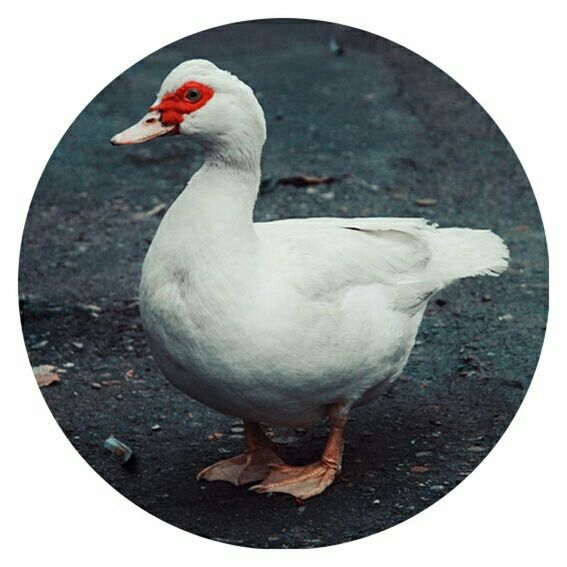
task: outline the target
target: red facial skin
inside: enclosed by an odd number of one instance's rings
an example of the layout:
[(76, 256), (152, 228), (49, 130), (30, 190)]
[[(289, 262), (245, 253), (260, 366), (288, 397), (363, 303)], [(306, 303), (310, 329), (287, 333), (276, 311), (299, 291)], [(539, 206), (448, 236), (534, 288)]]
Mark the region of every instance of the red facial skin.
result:
[[(203, 107), (214, 96), (214, 90), (203, 84), (193, 81), (189, 81), (173, 92), (164, 95), (159, 104), (150, 107), (150, 111), (158, 111), (162, 114), (160, 121), (165, 125), (176, 125), (176, 132), (179, 126), (183, 121), (186, 114), (189, 114)], [(186, 94), (191, 88), (198, 89), (201, 93), (201, 97), (197, 102), (192, 102), (186, 98)]]

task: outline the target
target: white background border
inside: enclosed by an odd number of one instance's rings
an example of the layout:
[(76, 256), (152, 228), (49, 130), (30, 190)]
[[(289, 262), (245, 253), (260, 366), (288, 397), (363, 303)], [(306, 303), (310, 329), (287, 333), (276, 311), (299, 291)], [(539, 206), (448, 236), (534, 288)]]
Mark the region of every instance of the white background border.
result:
[[(89, 2), (17, 2), (3, 7), (2, 54), (2, 219), (1, 342), (3, 354), (1, 400), (2, 435), (1, 500), (2, 544), (0, 551), (4, 565), (153, 565), (228, 561), (231, 566), (325, 561), (326, 565), (373, 561), (381, 564), (450, 566), (513, 564), (565, 565), (566, 556), (561, 539), (565, 531), (565, 429), (566, 380), (562, 351), (566, 317), (564, 245), (566, 174), (566, 41), (561, 2), (473, 2), (411, 1), (321, 3), (320, 8), (303, 1), (287, 0), (282, 7), (265, 2), (212, 0), (206, 3), (191, 0)], [(16, 301), (19, 246), (27, 209), (39, 177), (55, 145), (79, 112), (109, 82), (136, 61), (164, 45), (189, 34), (224, 23), (267, 17), (300, 17), (335, 21), (377, 33), (419, 53), (451, 75), (483, 105), (511, 142), (527, 172), (540, 205), (550, 249), (552, 298), (548, 334), (537, 374), (519, 413), (495, 450), (466, 481), (436, 505), (404, 523), (375, 536), (349, 544), (318, 550), (288, 551), (256, 551), (215, 543), (183, 532), (143, 512), (113, 490), (88, 467), (63, 436), (44, 403), (31, 374), (21, 336)], [(231, 522), (231, 511), (226, 509), (226, 521)]]

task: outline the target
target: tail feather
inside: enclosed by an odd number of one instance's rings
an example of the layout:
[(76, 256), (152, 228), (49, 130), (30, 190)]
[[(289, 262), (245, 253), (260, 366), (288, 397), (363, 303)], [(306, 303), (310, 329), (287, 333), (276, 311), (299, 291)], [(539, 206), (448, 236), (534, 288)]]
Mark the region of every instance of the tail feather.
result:
[(506, 271), (509, 261), (509, 250), (501, 238), (489, 230), (478, 230), (463, 228), (442, 228), (431, 234), (430, 245), (433, 251), (430, 267), (431, 273), (438, 275), (440, 280), (448, 284), (457, 279), (484, 275), (497, 276)]

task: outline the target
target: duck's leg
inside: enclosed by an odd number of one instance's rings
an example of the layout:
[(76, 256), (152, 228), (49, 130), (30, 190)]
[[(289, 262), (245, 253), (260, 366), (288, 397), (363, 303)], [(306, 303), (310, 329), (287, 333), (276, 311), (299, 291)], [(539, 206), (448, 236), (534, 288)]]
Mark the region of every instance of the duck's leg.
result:
[(323, 453), (319, 461), (306, 466), (293, 466), (282, 464), (272, 465), (270, 474), (259, 484), (249, 489), (259, 493), (280, 492), (290, 494), (302, 500), (308, 499), (321, 493), (335, 480), (341, 470), (344, 441), (344, 430), (347, 420), (348, 408), (340, 403), (329, 407), (330, 433)]
[(220, 461), (203, 469), (197, 476), (197, 480), (218, 481), (226, 481), (238, 486), (264, 479), (271, 471), (270, 465), (283, 463), (282, 459), (276, 454), (276, 445), (266, 436), (259, 423), (244, 421), (244, 428), (246, 448), (244, 453), (228, 459)]

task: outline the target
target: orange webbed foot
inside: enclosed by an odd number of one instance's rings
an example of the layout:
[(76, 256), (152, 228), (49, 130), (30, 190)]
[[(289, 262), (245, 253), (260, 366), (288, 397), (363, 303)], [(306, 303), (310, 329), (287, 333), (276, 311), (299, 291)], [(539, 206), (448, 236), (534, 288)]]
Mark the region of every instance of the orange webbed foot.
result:
[(305, 500), (321, 494), (328, 486), (330, 486), (338, 475), (338, 472), (336, 464), (324, 460), (305, 466), (292, 466), (283, 464), (279, 464), (271, 466), (269, 475), (264, 478), (263, 482), (250, 488), (250, 490), (259, 493), (263, 493), (280, 492), (289, 494), (301, 500)]
[(197, 476), (197, 480), (218, 481), (224, 481), (229, 482), (237, 486), (241, 486), (249, 483), (261, 481), (270, 474), (271, 469), (271, 465), (279, 465), (283, 463), (282, 459), (279, 457), (275, 451), (268, 447), (260, 447), (228, 459), (222, 460), (203, 469)]

